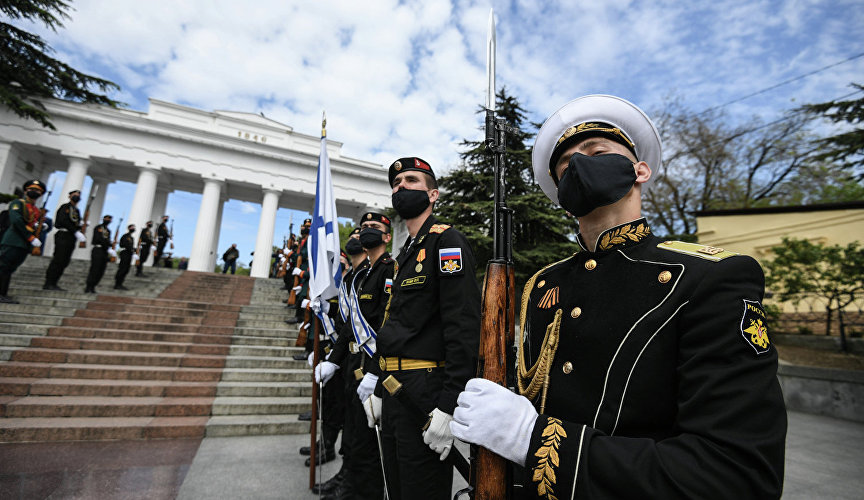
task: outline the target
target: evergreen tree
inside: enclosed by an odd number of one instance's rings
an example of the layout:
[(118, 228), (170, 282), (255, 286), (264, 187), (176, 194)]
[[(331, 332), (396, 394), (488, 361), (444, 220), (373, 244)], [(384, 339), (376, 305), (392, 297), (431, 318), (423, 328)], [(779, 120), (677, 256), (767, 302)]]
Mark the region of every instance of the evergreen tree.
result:
[[(812, 115), (817, 115), (825, 117), (835, 123), (845, 123), (851, 125), (852, 129), (818, 140), (821, 149), (814, 159), (818, 161), (826, 161), (837, 162), (842, 168), (852, 171), (856, 176), (858, 180), (864, 179), (864, 129), (861, 124), (864, 119), (864, 98), (859, 97), (858, 99), (844, 100), (835, 100), (817, 104), (803, 105), (802, 110)], [(852, 87), (859, 92), (864, 91), (864, 85), (852, 83)]]
[[(22, 118), (36, 120), (44, 127), (55, 129), (40, 99), (45, 98), (57, 98), (81, 102), (115, 106), (119, 104), (105, 95), (89, 90), (94, 87), (102, 92), (120, 89), (117, 85), (109, 81), (80, 72), (49, 55), (54, 51), (42, 38), (0, 20), (0, 103)], [(64, 0), (23, 0), (11, 2), (0, 2), (0, 12), (9, 18), (41, 22), (54, 31), (63, 27), (62, 18), (70, 18), (66, 12), (71, 6)]]
[[(533, 178), (530, 141), (535, 134), (527, 129), (525, 111), (515, 97), (507, 94), (506, 88), (502, 88), (496, 95), (497, 115), (517, 131), (508, 134), (503, 169), (507, 206), (513, 210), (512, 237), (517, 289), (541, 267), (566, 257), (576, 250), (575, 239), (576, 219), (569, 218), (562, 209), (548, 199)], [(461, 166), (438, 180), (443, 194), (435, 206), (438, 218), (457, 227), (469, 239), (478, 263), (478, 278), (485, 274), (485, 264), (492, 256), (492, 232), (494, 177), (492, 156), (486, 150), (484, 141), (462, 140)], [(483, 108), (477, 113), (486, 113)], [(537, 125), (529, 124), (535, 130)], [(477, 137), (483, 137), (482, 131)]]

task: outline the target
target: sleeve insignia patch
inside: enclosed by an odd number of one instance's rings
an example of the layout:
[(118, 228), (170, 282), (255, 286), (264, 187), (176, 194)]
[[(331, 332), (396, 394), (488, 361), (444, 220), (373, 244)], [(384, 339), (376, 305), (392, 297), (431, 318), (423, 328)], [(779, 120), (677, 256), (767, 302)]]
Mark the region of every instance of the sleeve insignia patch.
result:
[(557, 481), (556, 476), (556, 469), (560, 466), (558, 450), (563, 440), (567, 435), (560, 419), (548, 417), (547, 425), (542, 432), (542, 444), (534, 454), (538, 459), (537, 465), (533, 468), (532, 481), (537, 484), (537, 496), (551, 500), (556, 498), (554, 490)]
[(559, 286), (547, 290), (538, 304), (538, 307), (544, 309), (548, 309), (558, 304), (559, 300)]
[(445, 273), (455, 273), (462, 270), (462, 257), (461, 248), (445, 248), (439, 250), (440, 270)]
[(361, 299), (359, 300), (370, 300), (373, 298), (373, 294), (361, 294), (359, 298)]
[(770, 350), (770, 342), (768, 334), (766, 315), (762, 306), (758, 301), (752, 301), (743, 299), (744, 311), (740, 326), (741, 333), (745, 341), (756, 351), (757, 355), (764, 354)]
[(429, 231), (430, 234), (438, 234), (442, 233), (451, 227), (450, 225), (444, 224), (436, 224), (432, 226), (431, 227)]
[(393, 281), (392, 278), (386, 278), (385, 281), (384, 288), (384, 292), (388, 294), (392, 293), (391, 292), (392, 286)]

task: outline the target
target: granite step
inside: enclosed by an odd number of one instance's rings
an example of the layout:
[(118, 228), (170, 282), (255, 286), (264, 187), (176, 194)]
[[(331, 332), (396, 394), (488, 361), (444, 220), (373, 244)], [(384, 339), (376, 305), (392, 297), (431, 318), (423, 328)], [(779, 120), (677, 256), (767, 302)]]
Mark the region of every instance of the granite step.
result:
[[(59, 378), (0, 378), (0, 394), (4, 395), (31, 396), (79, 396), (142, 397), (215, 397), (218, 392), (217, 382), (175, 382), (163, 380), (114, 380)], [(272, 395), (281, 395), (282, 392), (274, 390)]]
[(9, 418), (3, 419), (0, 429), (0, 442), (57, 441), (109, 440), (170, 439), (177, 438), (203, 438), (209, 418), (205, 416), (191, 417), (146, 417), (77, 418), (71, 417)]
[[(20, 362), (74, 364), (117, 365), (175, 367), (222, 368), (226, 361), (224, 356), (180, 353), (121, 352), (98, 350), (84, 350), (30, 348), (14, 352), (11, 361)], [(241, 359), (237, 363), (244, 363)]]
[[(64, 396), (27, 396), (23, 397), (5, 396), (1, 398), (16, 398), (0, 404), (0, 415), (10, 418), (47, 417), (119, 417), (123, 418), (134, 417), (174, 417), (209, 416), (214, 397), (131, 397), (115, 396), (111, 397), (97, 396)], [(231, 411), (231, 401), (222, 406), (221, 411)]]
[(214, 437), (293, 434), (309, 434), (309, 422), (298, 421), (296, 415), (224, 415), (211, 417), (206, 425), (206, 437)]
[(97, 338), (87, 339), (52, 335), (44, 337), (32, 338), (31, 347), (66, 350), (82, 350), (128, 352), (169, 353), (185, 353), (215, 355), (227, 355), (231, 347), (224, 344), (185, 343), (132, 340), (104, 339)]
[[(29, 362), (8, 361), (0, 364), (0, 377), (99, 379), (114, 380), (154, 380), (183, 381), (190, 382), (219, 381), (222, 376), (222, 369), (188, 367), (93, 364)], [(309, 380), (309, 370), (296, 370), (305, 373), (305, 379)]]
[(73, 338), (87, 338), (148, 341), (184, 343), (196, 343), (226, 345), (232, 344), (232, 337), (228, 335), (216, 335), (197, 333), (180, 333), (160, 331), (132, 330), (60, 326), (58, 327), (45, 327), (46, 335)]

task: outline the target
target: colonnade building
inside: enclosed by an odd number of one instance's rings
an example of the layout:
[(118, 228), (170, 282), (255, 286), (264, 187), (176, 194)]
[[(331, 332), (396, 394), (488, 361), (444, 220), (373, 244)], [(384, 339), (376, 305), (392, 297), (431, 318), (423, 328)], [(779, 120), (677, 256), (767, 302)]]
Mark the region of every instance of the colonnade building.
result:
[[(150, 98), (147, 112), (54, 100), (44, 101), (56, 130), (44, 128), (34, 121), (21, 119), (5, 108), (0, 109), (0, 192), (10, 193), (29, 178), (47, 179), (53, 172), (66, 171), (64, 185), (50, 199), (52, 213), (69, 199), (65, 193), (82, 187), (88, 175), (97, 191), (90, 212), (87, 237), (90, 242), (93, 228), (100, 223), (108, 185), (119, 180), (136, 184), (134, 196), (129, 202), (127, 220), (140, 229), (150, 219), (157, 225), (166, 208), (169, 194), (175, 190), (202, 193), (188, 267), (192, 271), (213, 271), (219, 252), (217, 248), (224, 204), (229, 198), (262, 205), (261, 215), (255, 230), (256, 240), (251, 275), (260, 278), (268, 275), (278, 207), (313, 212), (321, 137), (297, 133), (290, 127), (257, 114), (222, 111), (208, 112)], [(341, 142), (327, 141), (338, 216), (356, 220), (366, 210), (380, 211), (391, 204), (386, 169), (382, 165), (341, 156)], [(89, 249), (76, 251), (73, 258), (89, 258)], [(49, 234), (45, 251), (49, 256), (53, 239)], [(83, 216), (87, 192), (78, 204)]]

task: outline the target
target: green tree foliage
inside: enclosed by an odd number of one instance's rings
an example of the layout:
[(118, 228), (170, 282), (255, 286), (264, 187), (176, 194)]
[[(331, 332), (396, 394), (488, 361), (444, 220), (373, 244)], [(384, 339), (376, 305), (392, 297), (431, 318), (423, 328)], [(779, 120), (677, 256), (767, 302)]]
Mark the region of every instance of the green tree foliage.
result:
[[(864, 119), (864, 96), (857, 99), (845, 100), (834, 100), (822, 103), (805, 105), (800, 109), (812, 115), (824, 117), (835, 123), (842, 123), (851, 125), (851, 129), (816, 141), (820, 148), (814, 159), (818, 161), (828, 161), (838, 163), (845, 169), (853, 171), (858, 180), (864, 179), (864, 128), (861, 123)], [(852, 83), (852, 87), (864, 93), (864, 85)]]
[[(565, 212), (547, 198), (533, 178), (530, 143), (535, 132), (527, 131), (526, 114), (516, 97), (509, 95), (503, 87), (496, 95), (497, 114), (517, 131), (507, 135), (507, 149), (504, 159), (504, 177), (507, 205), (514, 210), (512, 239), (517, 287), (543, 266), (566, 257), (574, 251), (575, 219), (568, 218)], [(492, 157), (486, 150), (484, 141), (462, 140), (461, 165), (438, 180), (442, 195), (436, 205), (436, 215), (441, 220), (454, 225), (465, 234), (471, 244), (478, 262), (478, 277), (485, 273), (485, 264), (492, 256), (492, 233), (494, 173)], [(478, 138), (485, 137), (480, 130)]]
[[(80, 102), (117, 106), (119, 103), (107, 97), (104, 92), (120, 89), (117, 85), (107, 80), (85, 74), (52, 57), (53, 49), (40, 37), (18, 28), (8, 23), (0, 21), (0, 102), (22, 118), (35, 120), (44, 127), (55, 129), (45, 108), (40, 99), (57, 98)], [(62, 0), (15, 0), (0, 2), (0, 12), (10, 19), (40, 22), (54, 31), (63, 27), (62, 19), (69, 19), (70, 4)], [(94, 87), (103, 93), (91, 91)]]
[(846, 339), (842, 313), (842, 309), (853, 302), (864, 293), (864, 250), (858, 242), (851, 243), (844, 247), (839, 245), (827, 246), (812, 243), (806, 240), (784, 238), (781, 245), (773, 247), (774, 258), (765, 264), (767, 270), (766, 283), (779, 301), (797, 303), (806, 298), (817, 298), (824, 302), (827, 331), (830, 335), (832, 314), (837, 313), (842, 347), (846, 351)]

